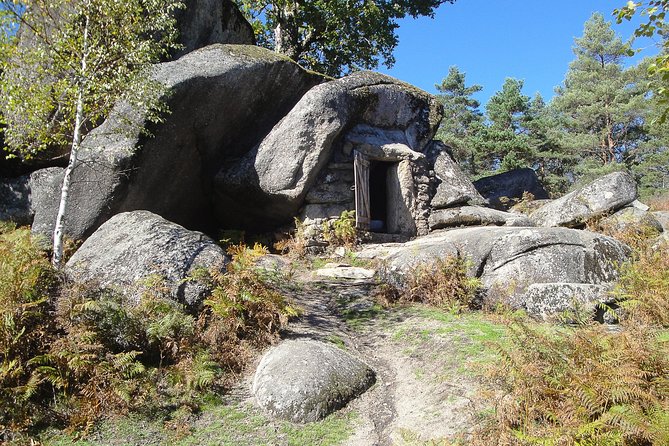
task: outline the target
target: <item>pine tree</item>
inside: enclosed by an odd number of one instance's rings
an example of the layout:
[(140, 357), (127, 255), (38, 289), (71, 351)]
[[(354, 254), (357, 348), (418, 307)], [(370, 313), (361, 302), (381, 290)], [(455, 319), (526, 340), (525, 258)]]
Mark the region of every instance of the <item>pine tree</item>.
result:
[(571, 63), (562, 86), (558, 87), (553, 104), (561, 114), (566, 132), (562, 143), (567, 149), (579, 154), (582, 160), (577, 173), (581, 175), (588, 171), (599, 174), (605, 171), (619, 169), (622, 163), (628, 162), (633, 158), (643, 131), (644, 90), (639, 84), (637, 75), (633, 69), (624, 69), (624, 61), (632, 54), (630, 45), (617, 36), (600, 13), (596, 13), (585, 23), (583, 36), (575, 39), (574, 53), (576, 57)]
[(552, 104), (546, 104), (541, 95), (537, 93), (531, 101), (526, 120), (532, 147), (533, 156), (532, 165), (545, 189), (553, 196), (557, 196), (566, 192), (573, 181), (573, 173), (574, 167), (578, 162), (578, 156), (563, 146), (561, 142), (563, 135), (559, 114)]
[(482, 86), (476, 85), (466, 86), (465, 79), (465, 73), (461, 72), (457, 66), (451, 66), (447, 77), (443, 79), (441, 84), (435, 86), (439, 92), (437, 99), (444, 105), (444, 116), (438, 132), (437, 137), (453, 149), (454, 155), (465, 171), (471, 174), (475, 173), (475, 161), (476, 157), (475, 148), (477, 147), (476, 138), (483, 128), (483, 115), (479, 109), (480, 103), (471, 96), (482, 90)]
[(479, 150), (481, 166), (489, 171), (502, 171), (531, 166), (533, 158), (533, 147), (529, 132), (528, 123), (530, 119), (529, 112), (531, 105), (530, 98), (522, 93), (524, 81), (511, 78), (507, 78), (504, 83), (502, 89), (493, 95), (486, 106), (486, 116), (489, 124), (482, 134), (481, 142), (482, 146)]

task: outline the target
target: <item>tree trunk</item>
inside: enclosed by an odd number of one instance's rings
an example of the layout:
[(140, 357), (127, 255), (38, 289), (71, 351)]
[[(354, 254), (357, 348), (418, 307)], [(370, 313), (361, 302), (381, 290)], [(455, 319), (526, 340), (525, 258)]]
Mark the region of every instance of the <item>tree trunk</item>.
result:
[(57, 269), (61, 266), (63, 251), (63, 239), (64, 219), (67, 209), (72, 172), (76, 166), (78, 158), (78, 153), (81, 142), (81, 124), (83, 113), (83, 94), (80, 90), (77, 104), (76, 121), (73, 139), (68, 165), (65, 171), (61, 191), (60, 203), (55, 225), (53, 237), (53, 252), (52, 263)]
[(64, 218), (66, 214), (69, 196), (69, 191), (72, 173), (77, 164), (78, 158), (78, 153), (82, 139), (82, 125), (84, 118), (84, 80), (87, 67), (89, 17), (87, 13), (86, 18), (86, 24), (84, 30), (82, 59), (81, 64), (81, 75), (82, 79), (79, 81), (76, 107), (75, 124), (71, 149), (68, 165), (65, 171), (61, 191), (61, 196), (53, 236), (53, 252), (52, 263), (54, 267), (61, 268), (63, 253), (63, 240)]
[(275, 39), (275, 51), (297, 61), (303, 52), (300, 43), (299, 28), (296, 17), (299, 9), (299, 3), (295, 2), (288, 2), (285, 6), (276, 10), (276, 17), (277, 25), (274, 31)]

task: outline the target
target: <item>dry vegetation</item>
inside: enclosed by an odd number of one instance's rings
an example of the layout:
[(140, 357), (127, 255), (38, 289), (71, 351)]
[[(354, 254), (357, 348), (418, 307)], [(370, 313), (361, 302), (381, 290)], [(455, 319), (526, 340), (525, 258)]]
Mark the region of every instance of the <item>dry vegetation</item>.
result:
[(665, 245), (654, 249), (637, 249), (635, 261), (624, 266), (621, 278), (615, 292), (622, 310), (619, 329), (615, 330), (593, 323), (569, 329), (558, 336), (546, 334), (517, 322), (510, 324), (509, 345), (498, 350), (504, 361), (493, 370), (491, 384), (498, 396), (495, 402), (497, 417), (477, 433), (475, 445), (540, 445), (645, 446), (669, 444), (669, 283), (669, 248)]
[(32, 242), (29, 230), (3, 226), (0, 230), (0, 393), (0, 442), (28, 440), (32, 431), (42, 425), (61, 425), (84, 431), (102, 416), (127, 413), (132, 410), (157, 412), (180, 407), (190, 411), (197, 409), (200, 400), (208, 391), (225, 386), (244, 366), (251, 352), (274, 341), (280, 328), (295, 311), (276, 289), (269, 277), (255, 269), (254, 260), (267, 252), (261, 247), (247, 248), (235, 245), (228, 250), (233, 258), (225, 272), (205, 271), (199, 273), (209, 279), (213, 290), (201, 315), (190, 314), (168, 296), (160, 278), (150, 278), (138, 285), (142, 291), (139, 302), (130, 303), (123, 295), (91, 285), (72, 285), (60, 280), (41, 251)]
[(664, 195), (655, 196), (651, 198), (647, 199), (647, 203), (653, 211), (669, 211), (669, 194), (662, 194)]
[(449, 256), (427, 263), (420, 263), (406, 273), (406, 285), (400, 290), (394, 293), (400, 302), (419, 302), (434, 306), (455, 313), (475, 309), (479, 304), (479, 294), (481, 286), (479, 279), (468, 276), (469, 261), (461, 256)]

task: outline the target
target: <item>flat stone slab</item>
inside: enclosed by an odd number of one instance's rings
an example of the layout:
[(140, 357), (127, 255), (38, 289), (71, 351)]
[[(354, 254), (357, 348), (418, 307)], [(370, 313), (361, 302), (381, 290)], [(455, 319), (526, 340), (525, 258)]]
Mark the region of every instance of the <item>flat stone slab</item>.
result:
[(354, 267), (349, 265), (335, 264), (326, 264), (325, 267), (317, 270), (315, 275), (322, 277), (346, 279), (372, 279), (376, 274), (375, 270), (358, 267)]
[(310, 340), (298, 340), (296, 341), (285, 341), (268, 351), (262, 359), (255, 373), (252, 390), (259, 406), (276, 418), (299, 423), (315, 422), (339, 409), (364, 392), (375, 383), (375, 373), (369, 366), (333, 345)]
[(429, 225), (431, 230), (443, 229), (445, 228), (465, 226), (487, 226), (491, 225), (504, 226), (531, 227), (536, 225), (526, 216), (478, 206), (463, 206), (455, 208), (436, 210), (429, 216)]

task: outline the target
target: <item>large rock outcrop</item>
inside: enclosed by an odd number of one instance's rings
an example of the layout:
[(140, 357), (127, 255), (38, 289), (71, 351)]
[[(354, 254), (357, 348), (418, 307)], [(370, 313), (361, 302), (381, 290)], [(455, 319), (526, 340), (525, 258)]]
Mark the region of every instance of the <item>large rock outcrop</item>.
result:
[[(307, 72), (288, 59), (268, 50), (252, 46), (234, 45), (214, 45), (189, 54), (176, 61), (156, 65), (154, 76), (169, 90), (165, 100), (170, 111), (162, 124), (147, 123), (146, 114), (120, 104), (103, 124), (91, 132), (82, 145), (79, 164), (73, 173), (70, 209), (65, 219), (65, 234), (75, 239), (83, 239), (116, 213), (139, 209), (146, 209), (192, 229), (213, 230), (217, 225), (212, 215), (211, 184), (214, 175), (228, 159), (239, 157), (252, 148), (311, 87), (323, 80), (318, 76)], [(36, 208), (36, 217), (43, 221), (56, 221), (52, 209)], [(49, 228), (42, 233), (48, 237), (52, 232)], [(155, 137), (145, 136), (146, 129)]]
[(278, 346), (268, 351), (262, 359), (256, 371), (253, 383), (253, 392), (257, 401), (261, 407), (275, 417), (289, 421), (301, 423), (317, 421), (344, 406), (351, 400), (364, 392), (375, 382), (375, 374), (366, 364), (333, 345), (314, 341), (285, 341)]
[(482, 178), (473, 183), (479, 193), (489, 201), (491, 207), (501, 210), (507, 210), (519, 201), (523, 200), (525, 193), (530, 193), (534, 199), (546, 199), (550, 197), (541, 184), (534, 170), (530, 168), (524, 168), (522, 169), (517, 169), (491, 176)]
[(195, 280), (187, 280), (192, 273), (199, 268), (223, 268), (227, 259), (223, 251), (213, 240), (201, 233), (188, 230), (147, 211), (136, 211), (118, 214), (104, 224), (84, 242), (67, 263), (66, 272), (75, 282), (94, 282), (104, 288), (112, 288), (138, 299), (137, 291), (142, 280), (153, 277), (163, 280), (171, 295), (175, 300), (186, 305), (192, 310), (197, 310), (208, 289), (201, 283)]
[(515, 308), (541, 308), (542, 315), (548, 311), (533, 298), (533, 305), (528, 307), (526, 294), (530, 286), (537, 284), (566, 283), (599, 285), (614, 282), (617, 278), (617, 265), (627, 259), (630, 253), (629, 248), (614, 239), (586, 231), (561, 228), (476, 227), (439, 231), (402, 245), (382, 245), (363, 249), (359, 257), (374, 257), (384, 261), (390, 279), (401, 285), (405, 274), (416, 264), (425, 263), (451, 255), (462, 255), (471, 261), (469, 274), (480, 278), (486, 290), (486, 298), (491, 301), (500, 301)]
[[(350, 161), (351, 150), (356, 149), (366, 154), (370, 159), (393, 161), (421, 158), (423, 150), (433, 137), (441, 118), (441, 108), (434, 97), (414, 87), (378, 73), (358, 72), (347, 77), (322, 84), (310, 90), (272, 130), (257, 147), (238, 163), (220, 171), (216, 181), (216, 193), (219, 199), (218, 215), (222, 220), (229, 216), (231, 210), (241, 218), (233, 224), (240, 227), (261, 226), (269, 227), (289, 221), (297, 212), (321, 171), (332, 161)], [(254, 209), (247, 208), (249, 201), (254, 203)]]
[(607, 214), (611, 214), (626, 205), (633, 202), (637, 197), (637, 186), (633, 178), (627, 172), (614, 172), (598, 179), (558, 199), (552, 201), (531, 213), (530, 217), (538, 226), (548, 226), (581, 227), (589, 219)]

